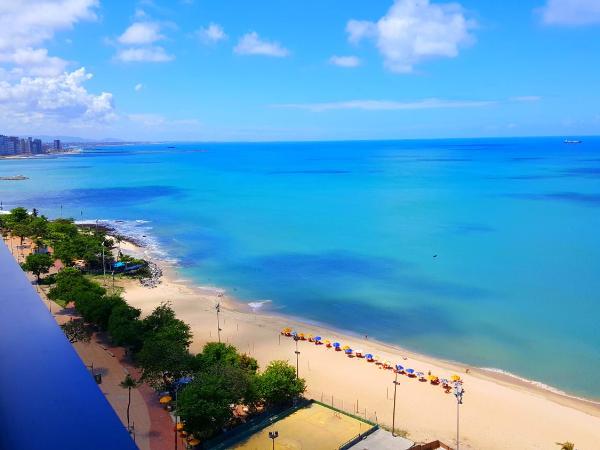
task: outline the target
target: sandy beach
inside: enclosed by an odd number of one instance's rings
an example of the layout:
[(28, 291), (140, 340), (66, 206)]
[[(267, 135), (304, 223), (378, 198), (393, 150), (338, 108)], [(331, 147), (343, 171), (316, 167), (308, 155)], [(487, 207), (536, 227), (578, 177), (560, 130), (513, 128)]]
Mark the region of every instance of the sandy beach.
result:
[[(594, 450), (600, 448), (600, 404), (556, 393), (506, 375), (490, 373), (465, 366), (410, 352), (398, 347), (268, 313), (255, 313), (246, 305), (241, 305), (217, 289), (197, 287), (180, 277), (175, 266), (160, 262), (163, 273), (162, 281), (156, 288), (147, 288), (134, 281), (119, 282), (125, 289), (125, 297), (129, 303), (147, 313), (164, 301), (170, 301), (179, 317), (192, 326), (194, 339), (191, 350), (198, 353), (206, 342), (217, 340), (217, 321), (215, 306), (220, 301), (221, 339), (256, 358), (262, 368), (272, 359), (284, 359), (295, 365), (295, 341), (280, 335), (280, 330), (288, 325), (301, 332), (313, 334), (379, 355), (381, 359), (404, 363), (405, 367), (447, 378), (458, 373), (464, 381), (465, 395), (460, 411), (461, 448), (480, 449), (556, 449), (556, 442), (573, 441), (579, 450)], [(340, 352), (302, 340), (299, 344), (299, 373), (308, 381), (308, 396), (389, 426), (392, 422), (393, 387), (394, 373), (359, 358), (348, 358)], [(456, 402), (453, 395), (444, 393), (442, 388), (401, 375), (397, 396), (396, 427), (407, 432), (410, 439), (417, 442), (439, 439), (454, 447), (456, 438)], [(130, 243), (123, 243), (125, 253), (144, 255), (144, 250)]]

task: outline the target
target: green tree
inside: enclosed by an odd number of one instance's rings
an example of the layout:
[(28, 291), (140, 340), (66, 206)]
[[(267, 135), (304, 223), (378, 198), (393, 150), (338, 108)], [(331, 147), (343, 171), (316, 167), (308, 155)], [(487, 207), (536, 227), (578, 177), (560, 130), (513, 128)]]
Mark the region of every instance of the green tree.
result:
[(296, 378), (295, 368), (286, 362), (277, 360), (271, 362), (266, 369), (258, 378), (258, 393), (267, 403), (275, 405), (283, 405), (291, 403), (294, 398), (299, 396), (306, 390), (306, 384), (304, 379), (300, 378)]
[(90, 320), (84, 313), (88, 304), (97, 300), (105, 294), (106, 290), (98, 284), (84, 277), (77, 269), (71, 268), (63, 268), (60, 272), (56, 274), (56, 284), (48, 293), (49, 298), (65, 305), (73, 301), (77, 309), (84, 317), (88, 321)]
[(22, 207), (16, 207), (10, 211), (10, 221), (14, 223), (22, 223), (28, 221), (29, 217), (29, 215), (27, 209)]
[(89, 342), (91, 338), (91, 332), (85, 323), (83, 319), (72, 319), (60, 326), (68, 339), (70, 343), (81, 342)]
[(24, 238), (29, 236), (30, 232), (29, 225), (25, 222), (16, 222), (18, 223), (14, 223), (11, 227), (12, 234), (20, 238), (20, 245), (23, 245), (24, 239)]
[(183, 345), (187, 348), (192, 340), (192, 334), (189, 325), (177, 318), (174, 311), (169, 303), (162, 303), (154, 309), (152, 313), (143, 320), (143, 326), (145, 334), (149, 336), (160, 334), (161, 338), (171, 340)]
[(81, 302), (76, 301), (75, 303), (76, 307), (84, 317), (88, 321), (95, 324), (105, 331), (108, 326), (109, 320), (114, 308), (125, 305), (127, 304), (124, 299), (118, 295), (105, 295), (88, 302), (80, 311), (80, 306)]
[(48, 229), (48, 221), (43, 215), (38, 217), (32, 217), (28, 223), (28, 237), (35, 241), (47, 237)]
[(127, 425), (128, 431), (130, 428), (130, 416), (131, 394), (131, 390), (137, 387), (138, 383), (135, 379), (132, 378), (130, 374), (127, 374), (124, 379), (120, 384), (121, 388), (128, 389), (128, 400), (126, 416), (127, 418)]
[(159, 390), (167, 388), (176, 380), (191, 373), (192, 357), (188, 351), (187, 345), (185, 345), (180, 342), (160, 336), (160, 334), (146, 336), (141, 349), (136, 357), (136, 361), (143, 370), (141, 379), (149, 384), (156, 389)]
[(28, 271), (36, 275), (37, 281), (39, 284), (41, 274), (46, 274), (53, 265), (54, 261), (53, 257), (49, 254), (38, 254), (34, 253), (27, 255), (25, 262), (21, 266), (23, 270)]
[(116, 305), (112, 310), (108, 323), (107, 330), (113, 343), (117, 345), (129, 347), (134, 352), (139, 351), (142, 345), (143, 339), (143, 327), (142, 323), (139, 319), (141, 311), (138, 309), (125, 304), (120, 305)]
[(203, 348), (202, 352), (196, 355), (194, 363), (195, 370), (200, 371), (219, 364), (236, 366), (255, 374), (258, 369), (258, 363), (255, 359), (245, 354), (239, 354), (236, 347), (225, 343), (209, 342)]
[(247, 372), (239, 367), (228, 365), (217, 365), (197, 374), (192, 382), (186, 386), (178, 396), (177, 411), (186, 425), (186, 429), (200, 439), (210, 438), (226, 425), (234, 415), (230, 405), (243, 403), (251, 382)]

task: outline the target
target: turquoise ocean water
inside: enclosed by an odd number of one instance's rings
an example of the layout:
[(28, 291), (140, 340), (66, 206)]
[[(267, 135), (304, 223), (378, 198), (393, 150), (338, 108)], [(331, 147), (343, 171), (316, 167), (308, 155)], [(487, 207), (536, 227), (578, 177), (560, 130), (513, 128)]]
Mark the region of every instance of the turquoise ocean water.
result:
[(51, 217), (62, 215), (82, 219), (123, 220), (120, 225), (156, 241), (196, 284), (224, 287), (245, 303), (270, 300), (263, 308), (312, 320), (405, 346), (414, 350), (483, 367), (498, 368), (575, 393), (600, 400), (600, 138), (586, 138), (581, 145), (566, 145), (558, 138), (220, 144), (200, 143), (139, 145), (90, 148), (78, 155), (24, 160), (0, 160), (0, 176), (23, 174), (29, 181), (0, 181), (0, 199), (6, 209), (18, 205), (38, 208)]

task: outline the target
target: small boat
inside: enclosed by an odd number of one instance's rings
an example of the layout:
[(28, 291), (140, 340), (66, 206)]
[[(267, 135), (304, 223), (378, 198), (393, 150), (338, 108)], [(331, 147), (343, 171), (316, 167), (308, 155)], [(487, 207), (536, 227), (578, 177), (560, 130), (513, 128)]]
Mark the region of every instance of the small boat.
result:
[(174, 146), (169, 146), (166, 148), (171, 149), (177, 148)]
[(563, 142), (566, 144), (580, 144), (583, 142), (580, 140), (571, 140), (565, 139)]

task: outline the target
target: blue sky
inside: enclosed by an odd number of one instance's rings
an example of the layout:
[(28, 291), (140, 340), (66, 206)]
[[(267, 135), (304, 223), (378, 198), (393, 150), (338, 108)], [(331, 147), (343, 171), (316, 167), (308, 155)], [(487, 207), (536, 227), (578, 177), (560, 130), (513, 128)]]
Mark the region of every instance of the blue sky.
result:
[(254, 140), (371, 139), (600, 134), (600, 0), (557, 0), (507, 1), (347, 0), (262, 1), (238, 0), (23, 0), (16, 2), (0, 0), (0, 134), (59, 134), (95, 138), (112, 137), (148, 140)]

